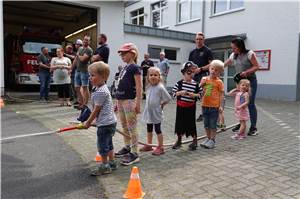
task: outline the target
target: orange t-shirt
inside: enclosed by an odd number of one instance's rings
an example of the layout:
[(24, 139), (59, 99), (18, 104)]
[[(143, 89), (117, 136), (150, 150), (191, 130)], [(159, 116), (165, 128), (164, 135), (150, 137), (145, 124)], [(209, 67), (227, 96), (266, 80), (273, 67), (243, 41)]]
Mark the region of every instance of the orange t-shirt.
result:
[(222, 80), (218, 78), (216, 79), (212, 79), (208, 76), (206, 77), (204, 77), (201, 81), (203, 85), (204, 90), (204, 94), (202, 100), (202, 106), (207, 107), (216, 107), (216, 108), (220, 107), (220, 101), (221, 95), (224, 91), (224, 86)]

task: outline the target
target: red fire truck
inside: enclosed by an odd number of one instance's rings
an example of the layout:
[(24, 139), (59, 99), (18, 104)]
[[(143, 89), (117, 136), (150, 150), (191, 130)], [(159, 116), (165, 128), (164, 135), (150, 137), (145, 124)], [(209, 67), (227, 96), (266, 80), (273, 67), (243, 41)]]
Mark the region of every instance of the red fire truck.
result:
[(39, 68), (37, 57), (41, 52), (41, 47), (46, 47), (49, 49), (49, 53), (51, 57), (56, 56), (56, 49), (61, 46), (63, 39), (60, 37), (54, 36), (50, 36), (46, 34), (36, 33), (24, 33), (20, 36), (15, 36), (11, 37), (9, 43), (10, 43), (9, 56), (10, 57), (8, 61), (9, 67), (10, 78), (14, 78), (14, 83), (20, 85), (40, 85), (38, 74)]

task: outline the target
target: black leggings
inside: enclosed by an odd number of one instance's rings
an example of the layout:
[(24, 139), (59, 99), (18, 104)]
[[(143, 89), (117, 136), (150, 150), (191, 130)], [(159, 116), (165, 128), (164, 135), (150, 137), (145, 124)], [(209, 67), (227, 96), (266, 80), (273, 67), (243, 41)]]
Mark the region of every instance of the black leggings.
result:
[(63, 84), (61, 85), (57, 85), (58, 94), (58, 98), (70, 98), (70, 84)]
[[(161, 130), (161, 123), (157, 123), (159, 124), (154, 124), (154, 127), (156, 134), (161, 134), (162, 133)], [(147, 124), (147, 132), (153, 132), (153, 124)]]

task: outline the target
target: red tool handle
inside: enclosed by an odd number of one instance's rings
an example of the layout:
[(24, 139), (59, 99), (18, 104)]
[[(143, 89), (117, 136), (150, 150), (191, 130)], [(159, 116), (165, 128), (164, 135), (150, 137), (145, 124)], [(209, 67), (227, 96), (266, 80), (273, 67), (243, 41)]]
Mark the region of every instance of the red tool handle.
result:
[(76, 129), (79, 127), (75, 126), (69, 126), (71, 127), (67, 127), (61, 128), (59, 129), (59, 133), (62, 132)]

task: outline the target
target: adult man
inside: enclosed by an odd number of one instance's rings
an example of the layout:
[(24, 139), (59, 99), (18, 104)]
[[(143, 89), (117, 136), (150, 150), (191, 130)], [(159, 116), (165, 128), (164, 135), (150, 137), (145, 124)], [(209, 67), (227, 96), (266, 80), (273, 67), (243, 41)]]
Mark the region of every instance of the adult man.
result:
[[(198, 67), (195, 71), (194, 80), (199, 83), (200, 83), (202, 77), (207, 76), (208, 74), (209, 64), (213, 59), (212, 51), (206, 46), (204, 45), (204, 41), (205, 37), (203, 33), (202, 32), (198, 32), (195, 38), (196, 48), (190, 52), (188, 61), (192, 61), (199, 66)], [(201, 113), (197, 119), (197, 122), (199, 122), (203, 120), (202, 115)]]
[(160, 52), (160, 61), (157, 66), (160, 69), (163, 81), (164, 86), (168, 85), (167, 84), (167, 78), (169, 71), (169, 63), (168, 59), (165, 58), (165, 54), (164, 52)]
[(98, 44), (100, 45), (96, 50), (91, 60), (92, 62), (101, 61), (105, 62), (106, 64), (108, 63), (109, 55), (110, 50), (106, 42), (107, 42), (107, 36), (104, 34), (100, 34), (98, 38)]
[(77, 63), (72, 65), (72, 69), (76, 64), (77, 68), (77, 69), (75, 73), (75, 88), (77, 95), (79, 104), (79, 109), (83, 108), (83, 106), (87, 104), (89, 99), (90, 94), (89, 93), (89, 80), (88, 65), (90, 64), (90, 60), (93, 54), (93, 50), (89, 47), (90, 40), (90, 36), (86, 35), (83, 40), (83, 46), (78, 49), (77, 55), (74, 61), (75, 63)]
[(146, 81), (148, 69), (151, 67), (155, 66), (154, 65), (153, 61), (148, 58), (150, 57), (149, 53), (145, 53), (144, 55), (144, 59), (141, 64), (141, 66), (143, 73), (143, 97), (145, 100), (145, 89), (147, 85), (147, 81)]
[(39, 64), (39, 72), (40, 88), (40, 100), (47, 101), (49, 100), (49, 94), (51, 77), (50, 70), (50, 65), (51, 57), (50, 57), (48, 52), (48, 48), (44, 47), (41, 48), (41, 53), (38, 57), (37, 59)]

